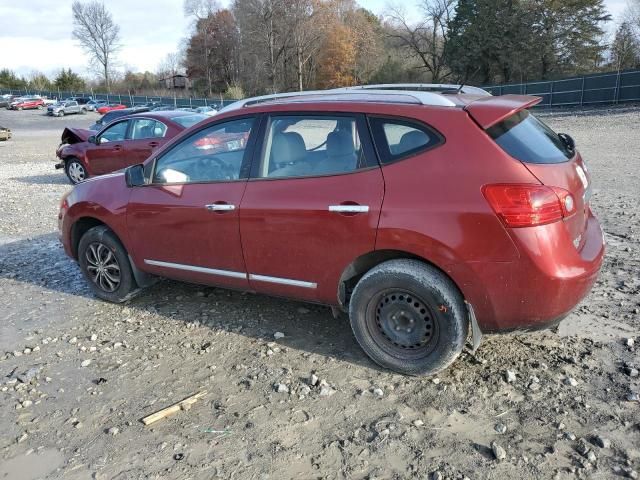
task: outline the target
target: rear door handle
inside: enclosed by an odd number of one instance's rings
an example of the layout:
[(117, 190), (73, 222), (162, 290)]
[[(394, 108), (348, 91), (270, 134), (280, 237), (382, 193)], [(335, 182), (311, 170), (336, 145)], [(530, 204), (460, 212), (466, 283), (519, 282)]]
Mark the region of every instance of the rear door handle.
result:
[(120, 145), (115, 145), (113, 148), (114, 151), (118, 151), (122, 150), (122, 146)]
[(226, 212), (235, 210), (236, 206), (232, 204), (207, 204), (209, 205), (205, 205), (205, 208), (210, 211), (219, 212)]
[(149, 142), (149, 146), (153, 148), (157, 147), (159, 144), (158, 142), (152, 141), (153, 142)]
[(343, 213), (367, 213), (369, 210), (369, 206), (361, 205), (331, 205), (327, 208), (330, 212)]

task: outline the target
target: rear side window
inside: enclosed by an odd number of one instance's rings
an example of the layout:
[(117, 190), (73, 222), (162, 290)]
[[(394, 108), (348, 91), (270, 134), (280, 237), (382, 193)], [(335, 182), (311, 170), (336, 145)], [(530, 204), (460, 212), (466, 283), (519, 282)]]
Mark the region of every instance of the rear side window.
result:
[(378, 118), (370, 118), (370, 123), (380, 159), (383, 164), (388, 164), (425, 151), (438, 145), (444, 142), (442, 136), (425, 125), (415, 122), (398, 119)]
[(573, 153), (552, 129), (527, 111), (523, 110), (511, 116), (502, 122), (488, 129), (487, 132), (502, 149), (511, 156), (525, 163), (544, 164), (552, 164), (565, 162), (573, 157)]

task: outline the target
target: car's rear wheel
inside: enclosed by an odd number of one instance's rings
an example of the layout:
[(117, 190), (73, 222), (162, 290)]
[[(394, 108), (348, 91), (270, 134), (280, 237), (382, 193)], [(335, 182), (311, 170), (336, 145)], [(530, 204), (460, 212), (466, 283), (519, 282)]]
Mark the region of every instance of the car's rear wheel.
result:
[(138, 289), (129, 261), (127, 251), (113, 232), (107, 226), (98, 226), (92, 228), (85, 233), (80, 240), (78, 248), (78, 263), (94, 294), (100, 298), (115, 303), (120, 303), (130, 299)]
[(357, 284), (350, 299), (349, 310), (351, 325), (358, 343), (375, 362), (386, 368), (409, 375), (432, 375), (451, 365), (462, 351), (468, 332), (468, 319), (463, 297), (453, 282), (438, 269), (416, 260), (402, 259), (384, 262), (366, 273)]
[(80, 114), (84, 115), (85, 114), (87, 113), (87, 110), (83, 108), (80, 110)]
[(65, 171), (70, 181), (74, 185), (88, 178), (89, 176), (84, 165), (76, 158), (72, 157), (67, 159), (65, 163)]

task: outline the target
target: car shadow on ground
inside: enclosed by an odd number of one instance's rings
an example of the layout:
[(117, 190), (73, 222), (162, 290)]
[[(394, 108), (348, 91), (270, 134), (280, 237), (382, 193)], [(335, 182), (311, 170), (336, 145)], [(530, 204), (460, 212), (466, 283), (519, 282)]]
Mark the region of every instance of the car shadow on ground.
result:
[[(364, 354), (354, 338), (346, 315), (335, 320), (328, 307), (266, 296), (168, 280), (164, 280), (147, 289), (124, 305), (140, 312), (153, 312), (172, 321), (197, 322), (214, 330), (223, 330), (266, 342), (275, 341), (274, 332), (282, 332), (285, 336), (277, 340), (278, 346), (333, 358), (376, 370), (383, 371)], [(101, 301), (94, 297), (76, 263), (66, 256), (56, 234), (52, 233), (0, 244), (0, 278), (31, 285), (72, 296), (82, 298), (83, 308), (87, 308), (87, 300)]]
[(22, 183), (36, 185), (69, 185), (71, 188), (71, 184), (66, 176), (63, 171), (60, 171), (55, 173), (40, 175), (17, 177), (11, 178), (11, 180), (17, 181)]

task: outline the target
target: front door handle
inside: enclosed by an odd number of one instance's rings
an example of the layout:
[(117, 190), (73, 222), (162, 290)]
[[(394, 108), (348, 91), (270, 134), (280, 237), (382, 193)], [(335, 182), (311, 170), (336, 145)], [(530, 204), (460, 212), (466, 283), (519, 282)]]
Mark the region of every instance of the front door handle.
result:
[(232, 204), (207, 204), (209, 205), (205, 205), (205, 208), (210, 211), (217, 212), (226, 212), (235, 210), (236, 206)]
[(159, 144), (159, 142), (151, 141), (153, 142), (149, 142), (149, 146), (153, 148), (157, 147)]
[(369, 206), (361, 205), (347, 205), (341, 204), (343, 205), (331, 205), (327, 208), (330, 212), (343, 213), (367, 213), (369, 210)]
[(122, 146), (120, 145), (115, 145), (113, 148), (114, 151), (120, 151), (122, 150)]

